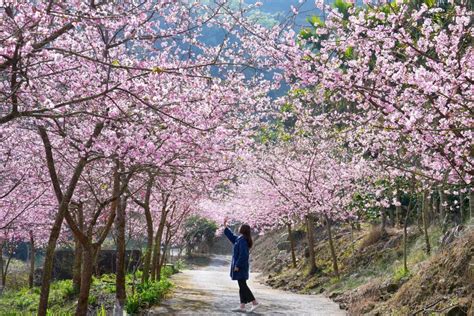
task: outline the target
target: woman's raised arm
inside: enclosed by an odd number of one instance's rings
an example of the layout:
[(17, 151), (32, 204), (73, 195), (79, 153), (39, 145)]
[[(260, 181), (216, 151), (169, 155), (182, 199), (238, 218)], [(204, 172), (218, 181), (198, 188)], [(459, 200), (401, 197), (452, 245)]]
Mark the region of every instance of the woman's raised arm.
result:
[(234, 233), (233, 235), (232, 231), (228, 228), (227, 223), (228, 219), (227, 216), (224, 220), (224, 227), (225, 225), (224, 233), (226, 237), (231, 241), (229, 242), (235, 243), (237, 239), (237, 237)]

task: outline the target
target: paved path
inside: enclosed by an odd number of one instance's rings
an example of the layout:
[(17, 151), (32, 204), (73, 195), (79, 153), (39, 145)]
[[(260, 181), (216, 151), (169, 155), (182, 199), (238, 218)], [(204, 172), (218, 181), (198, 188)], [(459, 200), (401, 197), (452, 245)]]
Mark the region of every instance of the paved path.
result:
[(304, 295), (273, 289), (256, 281), (257, 273), (252, 273), (249, 285), (255, 296), (262, 306), (254, 313), (230, 312), (230, 310), (239, 305), (238, 286), (235, 281), (230, 280), (229, 273), (229, 258), (224, 256), (214, 256), (211, 261), (209, 266), (193, 270), (185, 270), (172, 277), (176, 285), (172, 297), (153, 309), (149, 311), (148, 315), (272, 315), (318, 315), (331, 316), (346, 315), (334, 302), (320, 295)]

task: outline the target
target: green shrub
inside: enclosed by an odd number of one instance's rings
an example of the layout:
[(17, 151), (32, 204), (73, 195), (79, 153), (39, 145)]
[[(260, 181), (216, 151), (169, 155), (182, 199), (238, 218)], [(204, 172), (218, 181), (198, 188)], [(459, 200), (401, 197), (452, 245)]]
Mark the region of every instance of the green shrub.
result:
[(7, 316), (16, 316), (18, 315), (17, 312), (5, 311), (1, 310), (0, 311), (2, 311), (2, 315)]
[(105, 305), (101, 305), (101, 307), (97, 312), (96, 316), (107, 316), (107, 312), (104, 306)]
[[(137, 313), (141, 308), (145, 308), (158, 303), (170, 289), (172, 284), (167, 277), (172, 274), (172, 267), (164, 267), (162, 273), (162, 281), (150, 282), (144, 285), (140, 285), (140, 272), (134, 275), (127, 275), (127, 289), (128, 297), (125, 308), (129, 314)], [(37, 312), (38, 306), (40, 289), (37, 287), (30, 289), (24, 287), (17, 290), (9, 290), (4, 292), (0, 299), (0, 315), (33, 315)], [(75, 296), (73, 284), (72, 280), (63, 280), (51, 282), (51, 289), (49, 299), (49, 306), (48, 315), (74, 315)], [(90, 305), (97, 306), (97, 314), (101, 316), (106, 315), (106, 309), (99, 300), (99, 296), (102, 300), (103, 293), (115, 293), (115, 274), (108, 274), (100, 277), (94, 277), (88, 301)]]
[[(135, 278), (137, 279), (141, 279), (143, 274), (142, 270), (137, 270), (134, 274), (135, 274)], [(133, 274), (130, 274), (131, 275), (133, 276)]]
[(176, 270), (179, 271), (180, 271), (186, 268), (186, 264), (183, 259), (178, 259), (175, 263), (174, 265)]
[(140, 294), (136, 293), (133, 295), (128, 296), (125, 305), (125, 309), (128, 314), (136, 314), (138, 311), (140, 307), (140, 300), (139, 295)]
[(17, 314), (19, 313), (16, 311), (27, 312), (34, 312), (37, 308), (39, 299), (39, 295), (30, 292), (28, 288), (23, 288), (16, 291), (8, 291), (4, 292), (0, 299), (0, 315)]
[(115, 274), (104, 274), (98, 277), (93, 276), (93, 283), (94, 285), (102, 283), (108, 283), (115, 284), (116, 276)]
[(401, 279), (405, 277), (409, 277), (410, 275), (410, 273), (407, 269), (406, 271), (402, 265), (401, 267), (397, 268), (394, 272), (393, 276), (393, 280), (396, 282), (400, 281)]
[(60, 280), (62, 281), (57, 281), (53, 283), (52, 282), (51, 289), (49, 299), (50, 306), (51, 305), (56, 305), (60, 306), (63, 305), (64, 301), (68, 300), (74, 297), (75, 293), (72, 280)]
[[(0, 298), (0, 315), (28, 315), (33, 314), (38, 310), (39, 294), (39, 288), (30, 289), (25, 287), (21, 289), (13, 291), (6, 291)], [(49, 311), (50, 315), (67, 315), (72, 313), (66, 310), (71, 303), (69, 299), (74, 295), (73, 290), (72, 281), (68, 280), (58, 281), (52, 283), (49, 299), (50, 310)]]
[(6, 284), (8, 285), (8, 289), (13, 291), (20, 290), (25, 287), (28, 287), (28, 278), (29, 280), (28, 266), (26, 262), (14, 258), (10, 260), (8, 271), (9, 270), (6, 276)]
[(125, 306), (127, 313), (132, 314), (137, 313), (140, 308), (147, 307), (155, 304), (159, 302), (170, 289), (172, 287), (172, 283), (165, 277), (163, 277), (162, 280), (155, 282), (150, 282), (143, 284), (138, 284), (136, 293), (128, 296)]
[(173, 273), (174, 275), (174, 270), (175, 270), (173, 266), (169, 266), (165, 265), (166, 266), (163, 266), (161, 273), (162, 278), (169, 278)]
[(13, 301), (15, 306), (19, 309), (22, 310), (30, 310), (35, 307), (36, 297), (32, 297), (31, 295), (24, 295), (26, 296), (21, 296), (17, 298)]
[(90, 294), (88, 298), (88, 304), (93, 305), (94, 305), (97, 303), (97, 299), (98, 300), (96, 295), (92, 294)]
[(63, 280), (55, 282), (52, 285), (52, 289), (53, 291), (57, 291), (64, 299), (68, 299), (73, 297), (75, 294), (75, 292), (72, 280)]
[(183, 238), (186, 244), (186, 248), (189, 251), (202, 242), (204, 242), (208, 245), (211, 245), (214, 239), (215, 233), (218, 227), (217, 223), (211, 220), (195, 215), (194, 215), (187, 218), (184, 224), (184, 234)]
[(60, 310), (54, 310), (48, 309), (46, 315), (47, 316), (71, 316), (75, 314), (71, 311), (67, 311), (59, 309)]
[(94, 277), (93, 279), (92, 286), (93, 284), (93, 289), (97, 291), (112, 294), (116, 292), (116, 287), (115, 282), (116, 278), (115, 274), (105, 274), (99, 277)]

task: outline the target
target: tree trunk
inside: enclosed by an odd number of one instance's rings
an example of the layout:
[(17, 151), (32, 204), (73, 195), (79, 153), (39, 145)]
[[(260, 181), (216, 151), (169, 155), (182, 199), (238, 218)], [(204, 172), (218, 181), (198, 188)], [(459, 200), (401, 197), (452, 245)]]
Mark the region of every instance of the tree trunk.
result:
[[(114, 173), (114, 178), (113, 197), (117, 197), (112, 201), (111, 213), (108, 218), (106, 224), (95, 243), (93, 241), (93, 229), (94, 221), (90, 222), (89, 227), (86, 228), (83, 220), (82, 203), (78, 209), (79, 221), (80, 223), (76, 230), (72, 230), (76, 238), (81, 244), (83, 250), (82, 257), (82, 265), (80, 287), (79, 296), (76, 311), (76, 315), (87, 315), (88, 307), (88, 301), (91, 284), (97, 258), (101, 245), (109, 232), (119, 208), (119, 191), (120, 183), (117, 169)], [(87, 235), (83, 235), (83, 229), (86, 229)], [(70, 222), (67, 223), (71, 226)]]
[(381, 215), (381, 230), (383, 234), (386, 234), (387, 219), (386, 214), (386, 210), (383, 208), (382, 207), (380, 211)]
[(407, 257), (407, 242), (408, 244), (407, 235), (407, 229), (409, 220), (409, 216), (413, 207), (412, 208), (413, 200), (412, 202), (412, 197), (410, 197), (410, 200), (405, 216), (403, 228), (403, 258), (404, 272), (408, 274)]
[(439, 221), (440, 217), (440, 207), (439, 198), (433, 193), (435, 193), (433, 190), (432, 200), (433, 218), (436, 224), (440, 225), (442, 223)]
[(94, 275), (99, 276), (101, 271), (100, 272), (99, 262), (98, 262), (101, 250), (102, 244), (103, 243), (99, 244), (98, 243), (97, 247), (94, 252), (93, 267), (94, 267), (93, 270)]
[(4, 282), (3, 278), (4, 268), (3, 254), (3, 250), (4, 244), (2, 243), (4, 242), (0, 243), (0, 296), (2, 295), (4, 287)]
[(153, 222), (150, 209), (148, 205), (147, 207), (144, 208), (147, 228), (147, 247), (146, 252), (144, 257), (143, 268), (142, 283), (144, 283), (148, 282), (151, 262), (151, 258), (153, 249)]
[(156, 272), (157, 268), (156, 268), (159, 257), (159, 255), (160, 247), (158, 242), (159, 240), (158, 233), (158, 229), (157, 231), (154, 240), (154, 248), (152, 260), (151, 269), (151, 277), (150, 275), (151, 281), (155, 281), (156, 279)]
[(412, 210), (417, 206), (413, 204), (413, 196), (415, 189), (415, 179), (413, 178), (412, 186), (409, 197), (409, 202), (405, 216), (403, 230), (403, 256), (404, 274), (408, 273), (407, 258), (407, 242), (408, 244), (407, 230), (409, 219), (410, 214)]
[(402, 209), (400, 201), (400, 198), (399, 201), (400, 205), (396, 205), (395, 214), (396, 219), (395, 220), (396, 222), (395, 227), (399, 228), (401, 225), (401, 219)]
[(79, 293), (81, 284), (82, 264), (82, 260), (83, 248), (80, 242), (79, 242), (76, 237), (75, 242), (74, 260), (73, 267), (73, 285), (74, 291), (75, 293)]
[(408, 272), (407, 261), (407, 232), (408, 220), (409, 208), (405, 217), (405, 220), (403, 228), (403, 256), (404, 272), (406, 273)]
[(154, 234), (153, 225), (153, 220), (150, 208), (150, 200), (153, 187), (154, 183), (154, 175), (149, 172), (149, 179), (147, 183), (147, 186), (145, 194), (145, 198), (144, 202), (142, 202), (135, 200), (144, 210), (147, 228), (147, 248), (145, 254), (143, 263), (143, 267), (142, 284), (148, 282), (149, 278), (150, 271), (151, 261), (153, 250), (153, 232)]
[(161, 272), (162, 267), (165, 265), (167, 258), (167, 256), (168, 244), (169, 246), (168, 242), (165, 242), (163, 249), (163, 255), (161, 257), (160, 267), (160, 271), (157, 272)]
[(29, 281), (29, 288), (32, 289), (34, 285), (34, 281), (35, 263), (35, 258), (36, 254), (35, 247), (35, 243), (34, 236), (32, 231), (30, 231), (30, 262)]
[(88, 305), (88, 301), (91, 284), (93, 272), (93, 268), (94, 252), (92, 246), (88, 245), (89, 246), (83, 246), (83, 254), (82, 258), (83, 258), (81, 279), (81, 283), (78, 301), (75, 316), (83, 316), (87, 315)]
[(296, 268), (297, 266), (296, 261), (295, 248), (294, 241), (294, 237), (292, 233), (291, 223), (287, 223), (288, 233), (288, 238), (290, 242), (290, 246), (292, 261), (293, 267)]
[[(45, 150), (47, 165), (51, 180), (59, 206), (50, 234), (48, 242), (43, 270), (43, 275), (37, 316), (46, 316), (47, 312), (50, 283), (52, 273), (55, 247), (59, 236), (62, 224), (75, 190), (80, 177), (87, 163), (87, 157), (81, 157), (76, 166), (67, 187), (66, 193), (63, 196), (55, 167), (51, 144), (46, 131), (43, 127), (39, 127), (39, 132), (42, 139)], [(85, 147), (90, 148), (94, 140), (101, 132), (104, 124), (99, 122), (95, 125), (94, 132), (86, 143)]]
[(43, 267), (42, 283), (41, 288), (39, 305), (38, 310), (38, 316), (46, 316), (47, 312), (48, 298), (49, 297), (50, 283), (52, 275), (54, 255), (57, 240), (60, 234), (62, 224), (64, 217), (64, 213), (67, 211), (64, 205), (58, 212), (51, 230), (45, 254), (45, 259)]
[[(82, 245), (77, 237), (74, 238), (75, 242), (74, 262), (73, 265), (73, 284), (74, 292), (77, 293), (80, 291), (81, 279), (82, 259), (83, 249)], [(76, 209), (76, 215), (79, 228), (82, 232), (84, 229), (84, 220), (83, 205), (81, 202)]]
[(439, 192), (440, 204), (440, 222), (444, 227), (446, 224), (446, 197), (443, 188), (441, 188), (437, 191)]
[(356, 226), (355, 227), (357, 231), (361, 231), (361, 226), (360, 221), (358, 218), (356, 221)]
[(461, 188), (459, 191), (459, 213), (460, 223), (464, 222), (467, 218), (467, 214), (465, 214), (464, 205), (464, 193), (463, 195)]
[(397, 186), (397, 193), (396, 195), (398, 203), (395, 208), (395, 220), (396, 222), (395, 227), (400, 228), (401, 226), (402, 209), (401, 202), (401, 197), (400, 190)]
[(470, 214), (470, 218), (473, 219), (474, 217), (474, 192), (471, 187), (470, 189), (469, 187), (469, 204)]
[(160, 261), (161, 255), (161, 243), (164, 230), (166, 222), (167, 213), (166, 202), (165, 202), (163, 207), (162, 208), (162, 212), (160, 217), (160, 221), (158, 226), (155, 238), (155, 252), (153, 258), (152, 277), (151, 275), (152, 281), (158, 280), (156, 281), (159, 281), (161, 277), (160, 272), (161, 274), (161, 268), (160, 264), (161, 260)]
[(307, 235), (308, 246), (309, 258), (309, 274), (311, 275), (316, 273), (317, 272), (317, 268), (315, 260), (314, 241), (313, 230), (314, 228), (313, 219), (311, 215), (306, 215)]
[[(161, 279), (161, 272), (162, 264), (161, 266), (162, 260), (161, 247), (160, 243), (158, 249), (157, 263), (156, 267), (155, 278), (156, 281), (160, 281)], [(164, 252), (163, 255), (164, 256), (165, 256)]]
[(352, 255), (354, 254), (355, 248), (354, 233), (354, 228), (352, 224), (351, 223), (351, 228), (350, 233), (351, 237), (351, 241)]
[(125, 249), (126, 245), (125, 230), (126, 216), (125, 212), (126, 208), (126, 202), (125, 198), (121, 198), (120, 204), (117, 208), (116, 220), (115, 224), (116, 228), (117, 243), (117, 247), (116, 268), (117, 268), (116, 275), (116, 307), (120, 310), (122, 310), (125, 303), (126, 296), (125, 279)]
[(339, 277), (339, 271), (338, 267), (337, 256), (334, 245), (332, 236), (331, 223), (328, 217), (326, 215), (325, 217), (327, 230), (331, 255), (333, 263), (333, 269), (338, 279)]
[(165, 241), (163, 249), (163, 254), (161, 262), (161, 269), (168, 261), (168, 263), (172, 263), (171, 245), (171, 241), (174, 233), (172, 230), (171, 224), (167, 224), (169, 225), (166, 225), (166, 234)]
[(166, 233), (165, 235), (163, 247), (161, 259), (159, 263), (159, 271), (156, 272), (161, 274), (161, 272), (162, 268), (166, 262), (167, 258), (167, 255), (168, 247), (171, 237), (171, 229), (170, 225), (165, 225), (166, 227)]
[(3, 273), (1, 277), (1, 284), (3, 284), (3, 288), (7, 287), (6, 286), (6, 279), (8, 271), (9, 265), (13, 256), (14, 253), (12, 249), (8, 254), (8, 257), (5, 264), (3, 266)]
[(389, 224), (391, 227), (395, 227), (396, 225), (396, 220), (393, 208), (391, 206), (387, 211), (389, 219)]
[(430, 255), (431, 249), (428, 232), (428, 225), (429, 227), (428, 219), (428, 215), (430, 203), (429, 202), (428, 192), (424, 190), (423, 194), (422, 207), (422, 213), (423, 231), (425, 239), (426, 247), (426, 253)]

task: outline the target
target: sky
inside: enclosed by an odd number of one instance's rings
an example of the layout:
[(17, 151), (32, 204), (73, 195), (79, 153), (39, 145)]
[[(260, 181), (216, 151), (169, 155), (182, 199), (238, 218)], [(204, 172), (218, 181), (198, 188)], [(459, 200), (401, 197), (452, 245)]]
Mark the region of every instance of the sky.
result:
[[(270, 14), (274, 17), (278, 19), (283, 19), (289, 15), (292, 15), (291, 6), (298, 8), (299, 13), (296, 19), (296, 25), (298, 29), (307, 25), (306, 18), (312, 15), (319, 15), (320, 13), (315, 6), (315, 1), (307, 0), (299, 1), (301, 0), (260, 0), (258, 1), (264, 4), (259, 8), (262, 12)], [(245, 3), (253, 4), (257, 2), (258, 0), (246, 0)]]

